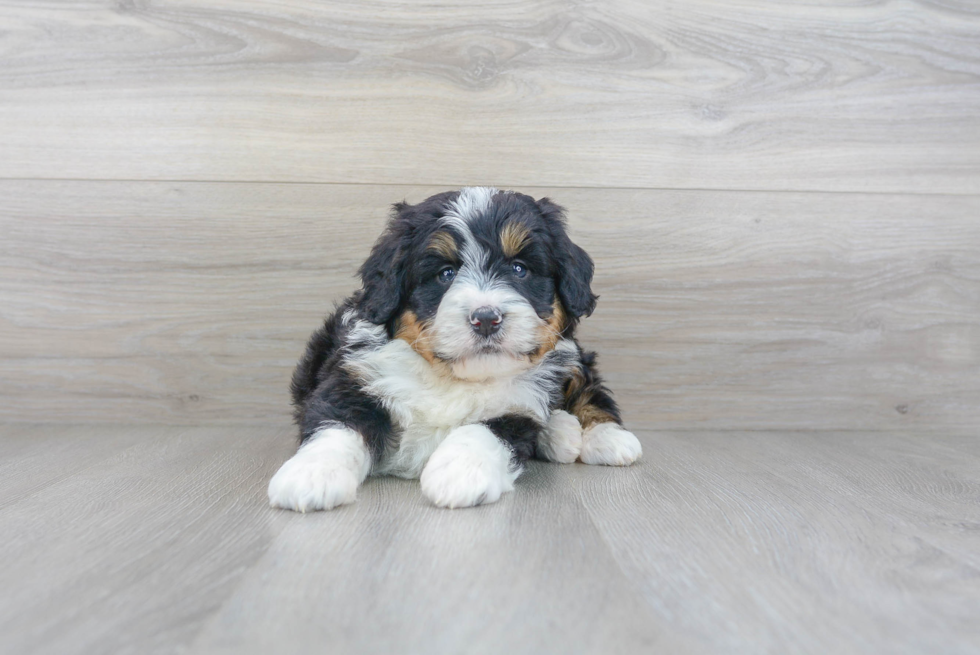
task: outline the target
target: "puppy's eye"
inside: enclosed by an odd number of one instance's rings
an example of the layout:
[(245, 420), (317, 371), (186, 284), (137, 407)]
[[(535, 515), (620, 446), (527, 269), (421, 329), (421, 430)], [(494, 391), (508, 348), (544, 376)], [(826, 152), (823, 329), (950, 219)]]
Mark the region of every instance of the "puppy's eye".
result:
[(447, 283), (452, 281), (456, 275), (456, 270), (452, 267), (447, 267), (438, 272), (437, 278), (440, 282)]
[(524, 278), (527, 274), (527, 270), (526, 266), (522, 263), (518, 262), (514, 262), (512, 266), (513, 272), (516, 277), (520, 278)]

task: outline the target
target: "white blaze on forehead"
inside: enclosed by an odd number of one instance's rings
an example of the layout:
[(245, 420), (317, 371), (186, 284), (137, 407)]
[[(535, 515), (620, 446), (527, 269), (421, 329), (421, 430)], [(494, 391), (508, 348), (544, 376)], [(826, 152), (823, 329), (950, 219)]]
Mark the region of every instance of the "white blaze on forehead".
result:
[(490, 187), (468, 187), (461, 190), (456, 199), (449, 203), (446, 214), (443, 219), (444, 224), (455, 229), (461, 234), (463, 241), (461, 256), (464, 268), (468, 269), (471, 276), (480, 278), (484, 285), (490, 281), (483, 275), (482, 270), (486, 263), (487, 255), (477, 244), (470, 227), (470, 223), (490, 208), (493, 196), (498, 193), (497, 189)]
[(446, 217), (447, 223), (456, 226), (469, 235), (468, 223), (490, 207), (493, 196), (498, 193), (497, 189), (490, 187), (467, 187), (461, 189), (457, 197), (450, 203)]

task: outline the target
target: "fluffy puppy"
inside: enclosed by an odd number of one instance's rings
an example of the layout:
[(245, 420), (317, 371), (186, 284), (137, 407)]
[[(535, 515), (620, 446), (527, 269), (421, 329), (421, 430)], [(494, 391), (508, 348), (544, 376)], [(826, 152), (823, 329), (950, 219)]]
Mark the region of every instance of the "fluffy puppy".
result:
[(548, 200), (482, 187), (438, 194), (416, 205), (395, 204), (390, 222), (360, 270), (362, 288), (342, 304), (312, 336), (294, 374), (291, 388), (301, 440), (299, 449), (272, 478), (267, 492), (272, 506), (298, 511), (329, 509), (355, 500), (356, 490), (369, 474), (420, 478), (422, 493), (436, 506), (454, 508), (494, 502), (511, 489), (530, 457), (565, 463), (629, 465), (642, 455), (639, 440), (622, 426), (617, 406), (595, 370), (595, 353), (582, 351), (573, 334), (579, 319), (592, 313), (597, 299), (590, 289), (594, 266), (589, 256), (567, 238), (563, 209)]

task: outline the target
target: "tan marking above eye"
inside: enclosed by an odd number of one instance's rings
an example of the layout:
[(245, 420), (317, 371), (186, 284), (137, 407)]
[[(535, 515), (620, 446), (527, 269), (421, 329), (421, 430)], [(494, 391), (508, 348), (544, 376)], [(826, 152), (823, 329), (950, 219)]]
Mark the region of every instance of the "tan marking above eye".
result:
[(429, 242), (427, 249), (436, 252), (449, 261), (456, 261), (458, 258), (458, 252), (455, 240), (448, 232), (441, 231), (433, 234)]
[(531, 238), (530, 230), (524, 224), (514, 221), (506, 223), (500, 234), (500, 239), (504, 254), (508, 258), (516, 256), (527, 245)]

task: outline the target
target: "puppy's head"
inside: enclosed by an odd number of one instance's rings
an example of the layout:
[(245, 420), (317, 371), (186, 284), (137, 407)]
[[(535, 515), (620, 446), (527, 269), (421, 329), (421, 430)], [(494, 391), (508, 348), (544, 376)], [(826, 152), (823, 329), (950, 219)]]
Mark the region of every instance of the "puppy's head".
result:
[(373, 323), (386, 325), (392, 336), (403, 339), (433, 364), (447, 365), (454, 376), (465, 379), (481, 379), (517, 373), (525, 369), (554, 347), (561, 335), (582, 316), (592, 313), (596, 300), (590, 288), (594, 265), (588, 255), (567, 237), (562, 209), (545, 198), (539, 201), (525, 195), (478, 187), (436, 195), (417, 205), (395, 204), (391, 221), (361, 269), (363, 288), (356, 302), (359, 313)]

